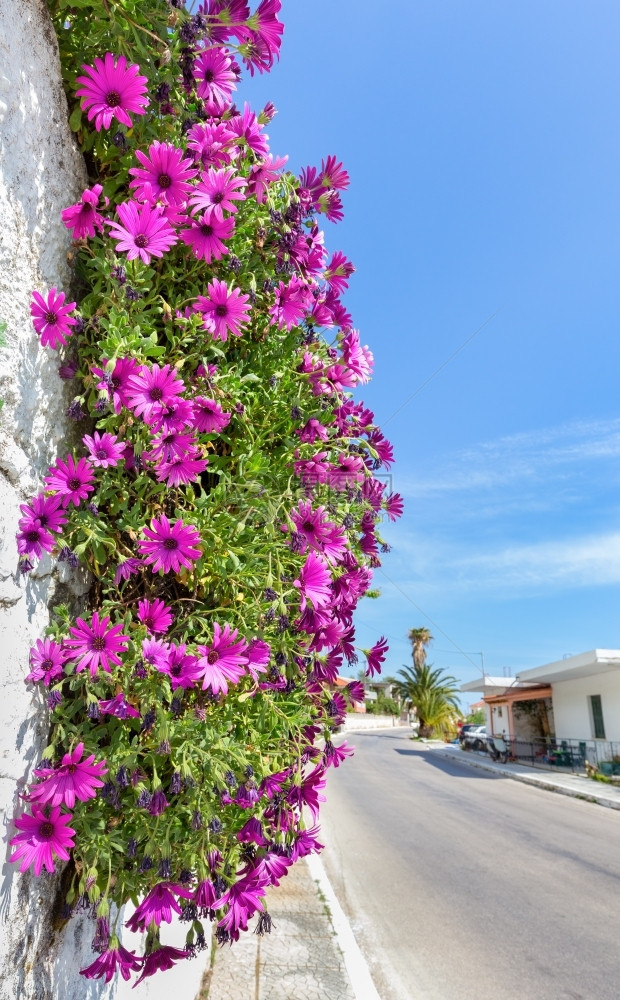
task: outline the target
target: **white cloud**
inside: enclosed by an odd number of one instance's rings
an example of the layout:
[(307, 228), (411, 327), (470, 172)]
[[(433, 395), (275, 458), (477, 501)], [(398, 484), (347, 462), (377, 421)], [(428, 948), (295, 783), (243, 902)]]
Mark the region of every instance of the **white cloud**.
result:
[[(579, 468), (587, 463), (619, 458), (620, 454), (620, 419), (606, 421), (581, 421), (503, 437), (495, 441), (483, 442), (473, 448), (461, 451), (449, 457), (425, 477), (417, 472), (415, 479), (399, 479), (395, 487), (406, 496), (420, 498), (468, 491), (494, 491), (516, 482), (524, 490), (530, 489), (542, 479), (571, 479)], [(619, 474), (614, 468), (613, 475), (615, 480)]]
[(436, 572), (445, 580), (449, 578), (452, 586), (461, 589), (480, 588), (504, 594), (508, 591), (531, 591), (546, 587), (556, 589), (599, 586), (620, 583), (620, 531), (531, 544), (515, 545), (474, 554), (456, 553), (450, 563), (435, 561)]

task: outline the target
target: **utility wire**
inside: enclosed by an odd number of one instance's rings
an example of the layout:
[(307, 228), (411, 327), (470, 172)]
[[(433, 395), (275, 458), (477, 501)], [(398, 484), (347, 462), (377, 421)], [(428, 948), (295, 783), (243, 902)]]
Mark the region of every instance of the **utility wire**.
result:
[(433, 621), (399, 585), (388, 576), (381, 567), (379, 571), (400, 593), (405, 599), (415, 607), (418, 612), (432, 624), (435, 629), (441, 633), (454, 647), (460, 653), (465, 656), (474, 667), (478, 670), (480, 669), (479, 665), (474, 662), (466, 652), (462, 650), (454, 640), (444, 631), (440, 627), (437, 623)]
[(498, 309), (485, 320), (483, 324), (468, 337), (439, 367), (405, 400), (403, 404), (394, 411), (386, 420), (381, 423), (382, 429), (414, 398), (455, 358), (498, 313), (500, 310)]

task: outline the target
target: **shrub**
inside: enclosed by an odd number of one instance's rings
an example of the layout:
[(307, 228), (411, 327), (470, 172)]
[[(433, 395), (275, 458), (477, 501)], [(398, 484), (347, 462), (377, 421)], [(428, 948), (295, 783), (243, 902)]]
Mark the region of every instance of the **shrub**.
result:
[[(252, 72), (269, 70), (281, 47), (280, 0), (263, 0), (252, 15), (243, 0), (208, 0), (196, 15), (158, 0), (90, 0), (73, 7), (60, 0), (52, 5), (74, 132), (89, 166), (89, 188), (62, 214), (75, 239), (75, 303), (56, 288), (33, 293), (32, 316), (43, 348), (63, 350), (60, 375), (77, 387), (70, 414), (84, 430), (82, 450), (59, 457), (39, 495), (23, 506), (17, 545), (24, 574), (45, 550), (93, 574), (88, 608), (76, 616), (60, 605), (46, 636), (32, 648), (29, 681), (43, 686), (51, 713), (50, 740), (29, 790), (30, 809), (17, 818), (12, 859), (39, 872), (71, 857), (68, 910), (88, 910), (96, 921), (93, 948), (101, 954), (82, 974), (90, 978), (140, 972), (139, 981), (204, 947), (204, 919), (215, 920), (218, 942), (237, 940), (266, 893), (298, 858), (320, 848), (317, 825), (305, 829), (303, 806), (316, 824), (327, 768), (349, 754), (330, 742), (346, 711), (346, 699), (327, 687), (344, 659), (357, 660), (352, 613), (368, 588), (383, 544), (376, 528), (383, 512), (393, 519), (403, 511), (399, 495), (386, 496), (373, 471), (392, 460), (391, 447), (351, 390), (369, 379), (372, 363), (341, 300), (354, 266), (339, 252), (327, 256), (317, 217), (339, 220), (349, 175), (333, 155), (295, 177), (269, 151), (265, 128), (275, 109), (239, 111), (232, 102), (243, 64)], [(127, 924), (148, 931), (144, 957), (122, 949), (119, 910), (129, 899), (139, 906)], [(159, 930), (175, 914), (189, 926), (185, 950), (162, 945)], [(383, 639), (366, 652), (369, 676), (379, 670), (387, 648)], [(258, 931), (270, 928), (262, 913)]]

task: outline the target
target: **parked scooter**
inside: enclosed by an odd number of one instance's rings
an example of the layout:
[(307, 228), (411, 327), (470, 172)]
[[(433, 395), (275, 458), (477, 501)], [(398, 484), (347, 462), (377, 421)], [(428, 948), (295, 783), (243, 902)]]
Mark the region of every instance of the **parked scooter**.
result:
[(494, 760), (502, 763), (506, 763), (508, 759), (508, 748), (503, 736), (493, 735), (494, 736), (487, 735), (487, 749), (490, 757)]

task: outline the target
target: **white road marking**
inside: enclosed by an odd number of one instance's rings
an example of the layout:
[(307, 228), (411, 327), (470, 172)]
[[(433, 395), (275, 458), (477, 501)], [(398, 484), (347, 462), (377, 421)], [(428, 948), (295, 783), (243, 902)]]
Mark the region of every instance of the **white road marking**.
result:
[(324, 897), (331, 914), (331, 919), (344, 960), (345, 965), (356, 1000), (381, 1000), (372, 979), (365, 959), (355, 939), (352, 929), (329, 880), (321, 860), (317, 855), (308, 855), (306, 859), (311, 875)]

